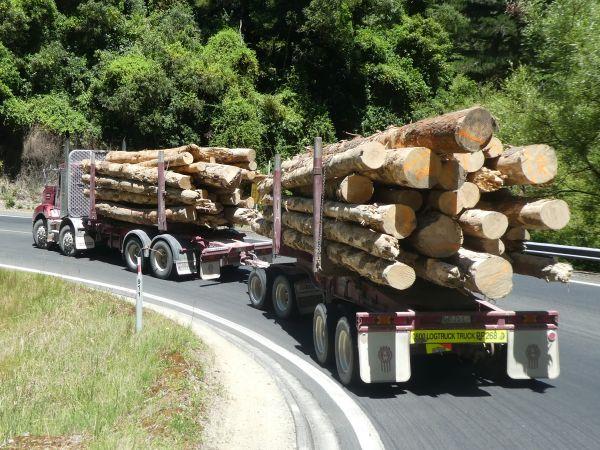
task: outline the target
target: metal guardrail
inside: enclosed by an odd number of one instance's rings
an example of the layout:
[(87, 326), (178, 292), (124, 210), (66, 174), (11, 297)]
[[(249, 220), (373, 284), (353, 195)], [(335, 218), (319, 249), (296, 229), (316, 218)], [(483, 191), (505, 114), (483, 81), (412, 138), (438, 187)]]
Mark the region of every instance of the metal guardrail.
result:
[(594, 248), (579, 247), (527, 241), (524, 244), (524, 253), (543, 256), (551, 256), (600, 262), (600, 249)]

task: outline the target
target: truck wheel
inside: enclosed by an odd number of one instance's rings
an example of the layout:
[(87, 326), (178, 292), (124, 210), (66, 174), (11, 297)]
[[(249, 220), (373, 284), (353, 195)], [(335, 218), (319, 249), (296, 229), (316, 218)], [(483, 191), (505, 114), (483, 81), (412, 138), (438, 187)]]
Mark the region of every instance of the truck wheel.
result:
[(174, 262), (173, 255), (170, 245), (164, 241), (160, 240), (155, 242), (151, 249), (150, 256), (150, 264), (152, 272), (157, 278), (164, 279), (169, 279), (173, 271)]
[(274, 310), (277, 316), (282, 319), (289, 319), (296, 313), (296, 304), (293, 286), (289, 279), (284, 275), (278, 275), (273, 282), (272, 295)]
[(33, 237), (34, 242), (35, 246), (41, 249), (48, 249), (48, 241), (47, 243), (48, 234), (47, 225), (43, 219), (38, 219), (34, 224), (32, 229)]
[(126, 266), (128, 270), (133, 272), (137, 272), (137, 256), (142, 256), (142, 270), (144, 270), (146, 260), (143, 256), (143, 246), (139, 238), (134, 236), (130, 236), (125, 243), (123, 250), (123, 256)]
[(342, 384), (346, 385), (350, 385), (358, 381), (359, 371), (357, 340), (357, 335), (356, 330), (351, 327), (350, 322), (346, 316), (342, 316), (338, 321), (335, 334), (335, 358), (338, 377)]
[(328, 365), (332, 361), (334, 353), (333, 325), (335, 322), (333, 319), (331, 308), (327, 308), (326, 304), (320, 303), (315, 307), (313, 318), (313, 344), (318, 362), (322, 365)]
[(75, 246), (75, 232), (73, 228), (70, 224), (67, 224), (62, 227), (59, 234), (59, 242), (60, 248), (62, 252), (65, 256), (76, 256), (78, 252)]
[(251, 271), (248, 277), (247, 283), (249, 299), (253, 307), (262, 310), (267, 309), (271, 303), (271, 290), (269, 285), (267, 272), (263, 269), (259, 268)]

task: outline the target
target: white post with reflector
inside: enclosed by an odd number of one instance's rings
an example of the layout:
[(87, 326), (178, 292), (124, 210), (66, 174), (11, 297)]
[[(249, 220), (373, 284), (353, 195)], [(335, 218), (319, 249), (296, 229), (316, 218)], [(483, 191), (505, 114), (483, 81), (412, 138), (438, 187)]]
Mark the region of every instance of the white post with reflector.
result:
[(137, 255), (137, 273), (136, 296), (136, 332), (141, 332), (142, 328), (143, 297), (143, 290), (142, 267), (142, 257)]

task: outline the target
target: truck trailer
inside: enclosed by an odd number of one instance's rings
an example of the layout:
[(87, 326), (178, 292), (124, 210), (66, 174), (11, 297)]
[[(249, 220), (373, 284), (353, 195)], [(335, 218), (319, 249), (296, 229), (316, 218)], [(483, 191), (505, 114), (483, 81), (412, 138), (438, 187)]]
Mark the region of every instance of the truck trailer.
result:
[[(38, 248), (47, 249), (57, 245), (64, 256), (74, 256), (102, 245), (120, 251), (127, 269), (137, 272), (137, 257), (141, 256), (142, 269), (148, 271), (157, 278), (168, 279), (173, 277), (198, 275), (202, 280), (220, 278), (221, 269), (225, 267), (248, 266), (265, 266), (272, 253), (270, 241), (250, 239), (243, 233), (233, 228), (211, 229), (194, 225), (167, 223), (165, 218), (164, 195), (164, 163), (158, 163), (158, 185), (157, 189), (158, 219), (156, 226), (145, 226), (113, 220), (95, 213), (95, 161), (103, 160), (105, 152), (76, 149), (71, 151), (67, 142), (65, 146), (65, 161), (59, 169), (58, 184), (45, 186), (42, 195), (42, 203), (35, 208), (32, 220), (33, 242)], [(84, 195), (83, 173), (81, 162), (90, 159), (90, 196)]]
[(323, 187), (322, 150), (318, 138), (315, 143), (313, 167), (313, 254), (286, 247), (282, 241), (281, 208), (282, 195), (280, 158), (276, 155), (273, 185), (273, 255), (295, 258), (295, 262), (276, 263), (254, 268), (248, 277), (248, 293), (251, 304), (260, 309), (272, 308), (279, 318), (288, 319), (297, 314), (313, 314), (312, 329), (314, 354), (319, 364), (326, 366), (334, 362), (339, 380), (345, 385), (356, 383), (404, 383), (411, 377), (411, 355), (453, 353), (465, 359), (486, 360), (500, 368), (512, 379), (557, 378), (560, 370), (558, 344), (558, 313), (554, 311), (511, 311), (502, 309), (492, 302), (468, 293), (442, 287), (420, 280), (407, 290), (401, 291), (378, 285), (357, 276), (324, 271), (320, 265), (321, 249), (328, 243), (322, 240), (322, 217)]

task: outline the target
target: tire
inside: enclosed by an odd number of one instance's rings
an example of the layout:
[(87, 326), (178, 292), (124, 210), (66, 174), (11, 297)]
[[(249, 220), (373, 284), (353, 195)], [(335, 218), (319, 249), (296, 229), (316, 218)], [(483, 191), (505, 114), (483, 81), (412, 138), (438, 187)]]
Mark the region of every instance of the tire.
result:
[(333, 327), (335, 323), (331, 308), (327, 308), (326, 304), (320, 303), (315, 308), (313, 316), (313, 344), (317, 361), (324, 366), (328, 365), (333, 361), (334, 353), (334, 340)]
[(284, 275), (279, 275), (274, 280), (272, 290), (272, 301), (275, 314), (282, 319), (290, 319), (296, 314), (296, 300), (292, 282)]
[(145, 259), (142, 252), (143, 246), (141, 240), (135, 236), (130, 236), (126, 241), (124, 246), (122, 255), (126, 266), (129, 271), (133, 272), (137, 272), (137, 257), (138, 255), (142, 256), (142, 272), (145, 268), (146, 262), (146, 257)]
[(32, 231), (34, 244), (37, 247), (41, 249), (47, 249), (49, 246), (47, 241), (48, 235), (47, 225), (45, 219), (38, 219), (33, 225)]
[(155, 277), (162, 279), (168, 279), (173, 275), (174, 262), (173, 253), (169, 244), (163, 240), (159, 240), (154, 243), (151, 249), (150, 256), (150, 265), (152, 273)]
[(62, 227), (59, 234), (59, 243), (61, 251), (65, 256), (74, 257), (79, 253), (75, 247), (75, 232), (71, 224), (67, 224)]
[(357, 335), (356, 330), (351, 327), (348, 317), (344, 316), (338, 320), (335, 333), (335, 360), (338, 377), (341, 383), (347, 386), (354, 384), (359, 380), (359, 363), (358, 358)]
[(256, 308), (261, 310), (265, 310), (272, 306), (271, 297), (271, 287), (269, 284), (269, 278), (266, 271), (263, 269), (259, 268), (251, 271), (247, 279), (248, 293), (251, 305)]

